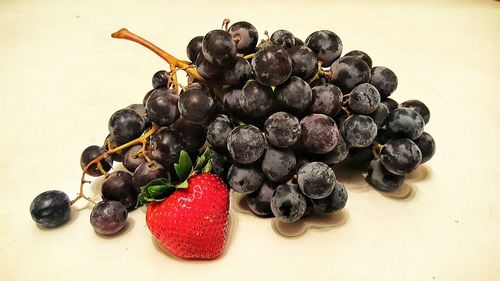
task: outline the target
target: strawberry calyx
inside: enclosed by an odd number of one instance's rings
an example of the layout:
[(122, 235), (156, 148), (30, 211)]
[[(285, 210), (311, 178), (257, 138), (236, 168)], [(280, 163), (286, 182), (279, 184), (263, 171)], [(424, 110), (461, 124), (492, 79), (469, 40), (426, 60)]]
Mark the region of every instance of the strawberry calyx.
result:
[(206, 148), (202, 154), (198, 156), (194, 166), (192, 161), (189, 155), (186, 151), (182, 150), (180, 154), (178, 163), (174, 163), (174, 169), (180, 181), (175, 184), (169, 180), (164, 178), (160, 178), (153, 180), (145, 186), (141, 187), (141, 191), (138, 196), (137, 207), (152, 202), (159, 202), (164, 200), (167, 198), (178, 189), (183, 189), (188, 188), (188, 179), (200, 173), (207, 173), (211, 171), (212, 165), (209, 158), (210, 154), (210, 149)]

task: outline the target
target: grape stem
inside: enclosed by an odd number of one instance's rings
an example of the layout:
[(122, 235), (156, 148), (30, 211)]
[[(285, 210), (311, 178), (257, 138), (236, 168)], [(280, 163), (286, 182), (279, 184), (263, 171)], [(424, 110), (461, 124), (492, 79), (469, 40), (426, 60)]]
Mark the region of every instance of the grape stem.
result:
[(192, 76), (196, 79), (202, 81), (204, 80), (196, 70), (196, 69), (190, 66), (189, 62), (178, 59), (155, 45), (147, 40), (131, 32), (125, 28), (123, 28), (111, 34), (113, 38), (129, 40), (137, 43), (149, 49), (165, 60), (170, 66), (171, 70), (178, 68), (184, 70), (187, 74)]
[(380, 158), (380, 152), (383, 146), (384, 145), (379, 144), (378, 142), (374, 142), (372, 148), (372, 153), (374, 157), (376, 160)]
[(92, 203), (95, 204), (97, 203), (83, 193), (83, 188), (84, 184), (89, 183), (90, 185), (91, 181), (85, 180), (85, 175), (92, 165), (97, 165), (98, 169), (104, 174), (106, 174), (106, 172), (103, 168), (100, 162), (114, 153), (138, 144), (142, 144), (141, 152), (146, 155), (145, 151), (146, 147), (147, 139), (155, 133), (160, 127), (154, 123), (150, 129), (140, 137), (133, 140), (122, 145), (116, 147), (102, 154), (90, 162), (84, 167), (81, 178), (80, 189), (79, 193), (76, 198), (70, 201), (70, 205), (72, 205), (80, 199), (83, 198)]
[(243, 58), (247, 60), (253, 58), (256, 54), (257, 53), (253, 53), (251, 54), (245, 55)]

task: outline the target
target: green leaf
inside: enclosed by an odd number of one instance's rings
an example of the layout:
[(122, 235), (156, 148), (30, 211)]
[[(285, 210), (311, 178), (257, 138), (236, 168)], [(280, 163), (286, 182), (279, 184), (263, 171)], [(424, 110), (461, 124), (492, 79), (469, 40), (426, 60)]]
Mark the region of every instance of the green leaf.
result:
[(148, 202), (157, 201), (161, 201), (165, 199), (172, 194), (175, 190), (175, 186), (168, 180), (164, 178), (160, 178), (152, 181), (145, 186), (141, 187), (141, 191), (138, 197), (136, 207), (140, 206)]
[(203, 168), (202, 172), (207, 173), (209, 173), (210, 172), (212, 168), (212, 163), (210, 159)]
[(207, 147), (203, 153), (202, 155), (197, 158), (196, 165), (195, 164), (194, 170), (201, 170), (204, 166), (208, 160), (210, 156), (211, 153), (210, 148)]
[(183, 181), (187, 179), (189, 175), (192, 171), (193, 165), (192, 161), (186, 151), (182, 150), (180, 154), (179, 161), (179, 163), (174, 164), (174, 167), (177, 174), (180, 180)]
[(188, 181), (186, 178), (186, 180), (177, 185), (176, 188), (181, 189), (189, 188), (188, 187)]

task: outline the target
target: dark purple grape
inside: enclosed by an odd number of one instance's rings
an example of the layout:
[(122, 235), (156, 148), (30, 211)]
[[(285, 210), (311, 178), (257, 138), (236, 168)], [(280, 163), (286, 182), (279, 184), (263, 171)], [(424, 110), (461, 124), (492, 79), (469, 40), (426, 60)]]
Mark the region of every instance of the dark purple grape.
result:
[(296, 117), (289, 113), (285, 112), (278, 112), (273, 114), (266, 120), (264, 125), (265, 129), (266, 138), (268, 142), (277, 147), (286, 148), (290, 147), (296, 143), (300, 138), (301, 134), (301, 130), (299, 121)]
[(380, 158), (381, 162), (386, 169), (391, 172), (395, 174), (401, 175), (405, 175), (415, 170), (421, 162), (422, 158), (422, 154), (418, 146), (414, 142), (409, 139), (405, 138), (399, 139), (393, 139), (387, 142), (382, 148), (380, 154)]
[(422, 154), (422, 158), (421, 163), (422, 164), (430, 160), (433, 156), (435, 152), (436, 147), (435, 142), (433, 138), (429, 133), (423, 132), (420, 137), (414, 140), (414, 142), (419, 148)]
[(137, 138), (141, 136), (145, 129), (145, 121), (138, 113), (131, 109), (126, 108), (116, 111), (111, 117), (108, 124), (108, 128), (110, 133), (116, 141), (118, 145), (124, 144)]
[(347, 158), (349, 150), (348, 146), (347, 145), (342, 136), (338, 136), (338, 142), (334, 149), (331, 151), (327, 153), (322, 155), (321, 160), (325, 163), (329, 165), (337, 164), (343, 161)]
[(331, 193), (327, 196), (323, 198), (319, 199), (312, 199), (314, 209), (320, 212), (327, 213), (331, 213), (336, 212), (342, 210), (345, 206), (348, 199), (348, 194), (346, 189), (342, 183), (338, 181), (336, 181), (333, 189)]
[(318, 70), (318, 62), (316, 56), (312, 50), (307, 47), (303, 46), (295, 46), (288, 49), (288, 52), (291, 58), (292, 62), (292, 71), (291, 75), (299, 77), (305, 80), (311, 78)]
[(344, 121), (343, 130), (343, 135), (345, 140), (350, 146), (355, 147), (365, 147), (371, 144), (374, 140), (377, 134), (377, 126), (371, 117), (363, 115), (352, 115)]
[(334, 116), (339, 113), (342, 107), (342, 101), (343, 97), (342, 92), (336, 85), (328, 84), (319, 85), (312, 88), (312, 102), (309, 109), (310, 113), (319, 113), (324, 114), (330, 116)]
[(232, 123), (229, 118), (225, 115), (219, 114), (209, 125), (207, 129), (207, 134), (206, 139), (213, 147), (226, 149), (227, 145), (227, 139), (230, 133), (234, 128)]
[(352, 112), (362, 114), (369, 114), (375, 111), (377, 107), (380, 102), (380, 95), (377, 90), (374, 86), (368, 83), (364, 83), (355, 87), (351, 92), (348, 103), (349, 107)]
[(131, 147), (127, 150), (127, 151), (124, 156), (123, 163), (124, 167), (131, 172), (134, 172), (139, 165), (146, 162), (146, 160), (141, 153), (142, 145), (136, 145)]
[(124, 228), (127, 222), (128, 212), (125, 206), (121, 203), (117, 201), (112, 201), (104, 200), (97, 203), (94, 207), (90, 215), (90, 222), (96, 233), (103, 235), (112, 235), (117, 233)]
[(291, 76), (289, 80), (275, 88), (275, 93), (278, 105), (286, 111), (289, 111), (296, 114), (300, 114), (305, 113), (311, 104), (312, 100), (312, 91), (309, 85), (305, 81), (300, 78), (295, 76)]
[[(108, 135), (105, 140), (105, 145), (103, 146), (106, 150), (110, 150), (115, 148), (119, 146), (118, 145), (111, 134), (108, 134)], [(122, 150), (115, 152), (110, 155), (110, 159), (115, 162), (121, 162), (123, 161), (124, 151)]]
[(217, 151), (214, 149), (210, 149), (210, 155), (209, 159), (211, 162), (212, 167), (211, 172), (217, 175), (222, 178), (224, 178), (225, 173), (227, 169), (226, 165), (227, 167), (228, 160), (225, 154)]
[(195, 63), (196, 67), (196, 69), (200, 75), (202, 77), (205, 79), (215, 81), (221, 78), (222, 76), (222, 67), (214, 63), (210, 63), (210, 62), (206, 60), (202, 53), (200, 53), (197, 58)]
[(334, 33), (330, 31), (326, 30), (319, 30), (321, 31), (316, 31), (307, 37), (305, 41), (306, 46), (310, 48), (318, 57), (318, 60), (322, 62), (322, 66), (327, 67), (340, 57), (342, 50), (342, 42), (340, 38)]
[(275, 45), (279, 45), (284, 47), (289, 48), (293, 47), (295, 44), (295, 38), (293, 34), (290, 31), (286, 30), (277, 30), (272, 34), (270, 39), (273, 44)]
[(303, 46), (305, 45), (303, 41), (300, 39), (296, 37), (295, 38), (295, 46)]
[(318, 154), (324, 154), (329, 152), (334, 149), (338, 142), (339, 132), (335, 122), (328, 116), (321, 114), (312, 114), (305, 117), (300, 121), (301, 127), (301, 143), (305, 149), (306, 149), (310, 152)]
[(384, 144), (391, 139), (391, 135), (388, 132), (386, 128), (382, 127), (377, 129), (377, 135), (375, 139), (375, 141), (379, 144)]
[(240, 115), (244, 113), (243, 112), (240, 105), (240, 101), (242, 92), (242, 90), (238, 89), (233, 89), (225, 94), (224, 97), (223, 101), (224, 103), (224, 107), (230, 112), (236, 115)]
[(181, 134), (174, 130), (167, 128), (163, 128), (158, 131), (151, 137), (151, 141), (149, 149), (149, 154), (151, 158), (161, 163), (164, 167), (168, 168), (178, 161), (181, 152), (186, 146), (183, 139)]
[(290, 77), (292, 69), (292, 61), (287, 51), (283, 46), (272, 45), (267, 47), (259, 49), (252, 61), (252, 66), (256, 80), (260, 83), (267, 86), (276, 86), (282, 84)]
[(374, 85), (377, 89), (381, 95), (382, 99), (389, 97), (394, 91), (397, 87), (398, 81), (397, 77), (393, 71), (385, 67), (381, 66), (376, 66), (371, 69), (371, 73), (370, 84)]
[(370, 82), (370, 69), (366, 63), (362, 59), (355, 57), (349, 56), (347, 57), (343, 57), (331, 65), (332, 78), (332, 83), (340, 88), (344, 94), (349, 93), (355, 87), (360, 84)]
[(245, 21), (241, 21), (233, 24), (229, 27), (228, 31), (231, 35), (236, 43), (236, 49), (238, 53), (245, 55), (250, 54), (254, 52), (258, 41), (258, 32), (255, 27), (251, 24)]
[(144, 97), (143, 100), (143, 105), (145, 105), (146, 107), (147, 101), (148, 100), (150, 96), (153, 92), (155, 89), (151, 89), (153, 90), (148, 91)]
[(423, 117), (414, 110), (410, 108), (397, 108), (390, 113), (386, 120), (386, 127), (389, 133), (394, 137), (415, 139), (419, 137), (423, 132), (425, 123)]
[(355, 51), (351, 51), (343, 55), (346, 56), (353, 56), (362, 59), (368, 66), (370, 69), (372, 66), (372, 61), (369, 55), (362, 51), (358, 50), (353, 50)]
[(349, 162), (355, 166), (363, 171), (367, 171), (369, 169), (369, 165), (370, 161), (374, 159), (374, 154), (371, 146), (367, 146), (369, 147), (350, 147), (349, 150), (348, 158)]
[(173, 90), (171, 90), (164, 88), (160, 88), (154, 90), (151, 94), (146, 104), (146, 110), (148, 118), (154, 123), (160, 126), (168, 126), (174, 123), (178, 119), (180, 114), (177, 106), (179, 98), (179, 96), (174, 94)]
[(160, 70), (153, 75), (152, 80), (152, 84), (154, 89), (162, 88), (163, 87), (167, 87), (170, 77), (168, 72), (164, 70)]
[(179, 98), (178, 105), (179, 111), (182, 117), (189, 121), (197, 123), (203, 123), (209, 121), (214, 118), (217, 112), (216, 105), (214, 100), (205, 90), (199, 89), (189, 89), (184, 92)]
[(274, 96), (273, 91), (271, 87), (262, 85), (254, 80), (249, 80), (243, 88), (241, 94), (239, 101), (240, 107), (245, 114), (253, 118), (257, 119), (261, 119), (266, 117), (270, 115), (274, 110)]
[(245, 125), (236, 128), (230, 133), (227, 139), (227, 148), (232, 158), (237, 162), (243, 164), (248, 164), (252, 163), (256, 161), (261, 157), (264, 152), (266, 145), (265, 139), (260, 130), (256, 127), (252, 125)]
[(126, 108), (134, 110), (134, 111), (142, 117), (144, 118), (146, 115), (146, 110), (145, 105), (141, 104), (132, 104), (126, 107)]
[(388, 192), (393, 191), (403, 184), (406, 177), (405, 175), (400, 175), (394, 174), (390, 172), (382, 165), (380, 160), (372, 160), (369, 167), (367, 176), (366, 177), (366, 181), (372, 186), (376, 189), (384, 192)]
[(159, 163), (155, 161), (146, 162), (138, 166), (133, 175), (134, 190), (137, 195), (141, 192), (141, 188), (149, 183), (153, 180), (160, 178), (170, 179), (170, 176), (167, 170), (165, 170), (164, 166)]
[(246, 201), (247, 205), (252, 212), (256, 215), (263, 217), (272, 217), (273, 215), (270, 204), (272, 196), (276, 188), (273, 184), (268, 183), (264, 181), (264, 184), (256, 191), (246, 196)]
[(312, 162), (305, 165), (300, 168), (297, 174), (297, 181), (300, 188), (303, 194), (312, 199), (318, 199), (323, 198), (327, 196), (331, 193), (333, 189), (335, 184), (336, 178), (334, 171), (326, 164), (322, 162)]
[[(83, 171), (87, 165), (103, 154), (107, 152), (105, 149), (96, 145), (93, 145), (88, 147), (82, 152), (80, 160), (80, 165)], [(103, 174), (96, 164), (93, 164), (87, 169), (86, 174), (95, 177), (102, 176)], [(108, 172), (111, 168), (113, 163), (110, 157), (107, 157), (100, 161), (100, 163), (104, 171)]]
[(186, 51), (188, 57), (191, 62), (195, 62), (198, 55), (202, 52), (202, 48), (203, 36), (197, 36), (190, 40), (190, 41), (187, 46)]
[(66, 193), (56, 190), (50, 190), (42, 193), (35, 197), (30, 206), (30, 213), (33, 220), (38, 224), (43, 227), (48, 228), (55, 227), (63, 224), (68, 221), (70, 217), (71, 207), (70, 201)]
[(369, 115), (373, 120), (377, 126), (379, 128), (385, 125), (385, 122), (389, 114), (389, 110), (385, 104), (383, 103), (379, 103), (376, 109)]
[(389, 110), (389, 112), (390, 112), (398, 108), (399, 104), (394, 100), (390, 98), (385, 98), (385, 100), (382, 96), (383, 101), (381, 103), (385, 104)]
[(285, 183), (286, 184), (279, 185), (274, 192), (271, 199), (271, 203), (270, 203), (272, 212), (277, 219), (282, 222), (287, 223), (291, 223), (296, 221), (300, 219), (305, 213), (307, 205), (305, 197), (301, 193), (298, 187), (298, 185)]
[(294, 153), (289, 149), (280, 149), (268, 147), (265, 151), (261, 165), (262, 172), (263, 172), (267, 179), (273, 182), (280, 183), (287, 181), (291, 176), (294, 170), (296, 163), (296, 159)]
[(257, 166), (253, 165), (239, 165), (235, 163), (229, 168), (227, 176), (227, 184), (237, 192), (243, 194), (248, 194), (254, 192), (259, 189), (262, 185), (264, 181), (264, 175)]
[(251, 64), (245, 59), (239, 56), (236, 60), (235, 64), (232, 65), (223, 69), (224, 81), (229, 85), (235, 87), (240, 87), (245, 85), (246, 81), (252, 78), (253, 72)]
[(421, 115), (426, 125), (429, 121), (430, 117), (430, 111), (426, 105), (422, 102), (418, 100), (409, 100), (402, 103), (401, 102), (401, 106), (406, 108), (410, 108), (414, 110), (419, 114)]
[(205, 143), (207, 134), (207, 129), (204, 124), (194, 123), (189, 121), (182, 117), (173, 124), (171, 126), (172, 129), (180, 133), (182, 137), (182, 146), (189, 152), (193, 152), (193, 153), (197, 152), (201, 148), (202, 148)]
[(116, 171), (107, 175), (102, 185), (102, 198), (105, 200), (119, 201), (129, 210), (134, 209), (137, 202), (137, 196), (133, 187), (132, 175), (126, 172), (120, 171)]
[(233, 63), (236, 57), (236, 44), (233, 38), (229, 32), (222, 30), (213, 30), (208, 32), (203, 39), (202, 46), (202, 53), (205, 58), (208, 62), (213, 63), (220, 65), (227, 65)]

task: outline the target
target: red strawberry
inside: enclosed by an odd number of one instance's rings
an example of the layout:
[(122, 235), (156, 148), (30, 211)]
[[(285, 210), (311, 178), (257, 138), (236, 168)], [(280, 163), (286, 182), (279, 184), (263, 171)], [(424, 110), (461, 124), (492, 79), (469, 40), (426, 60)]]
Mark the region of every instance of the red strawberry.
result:
[(222, 254), (225, 245), (228, 228), (229, 194), (227, 187), (219, 177), (209, 173), (205, 173), (188, 178), (188, 188), (178, 189), (163, 201), (159, 202), (152, 202), (147, 206), (146, 221), (150, 230), (164, 249), (181, 258), (188, 259), (213, 259)]

